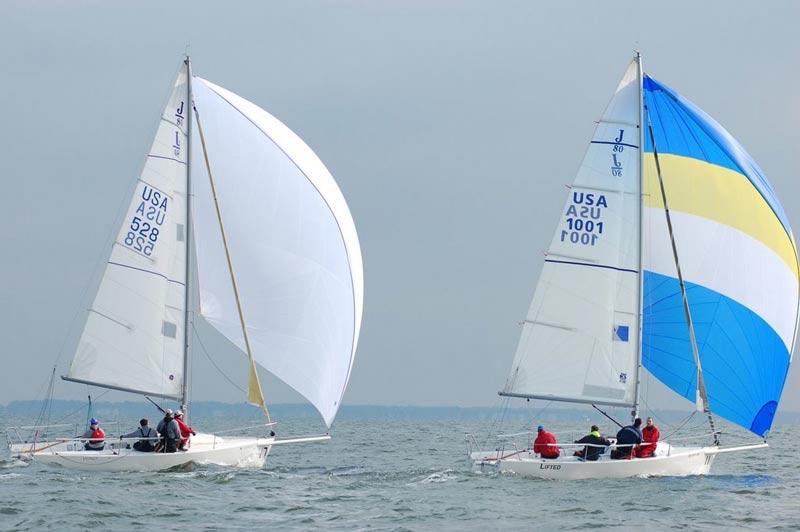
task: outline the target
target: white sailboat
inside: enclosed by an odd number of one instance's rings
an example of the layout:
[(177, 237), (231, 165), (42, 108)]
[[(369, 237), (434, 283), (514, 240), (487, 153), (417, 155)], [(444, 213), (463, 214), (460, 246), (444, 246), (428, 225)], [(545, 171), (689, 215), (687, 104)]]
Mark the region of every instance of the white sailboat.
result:
[(193, 74), (188, 56), (179, 72), (93, 302), (65, 380), (179, 401), (184, 409), (189, 405), (192, 322), (200, 316), (241, 349), (250, 359), (248, 402), (262, 406), (266, 419), (264, 436), (255, 438), (223, 438), (209, 434), (197, 434), (186, 453), (142, 453), (113, 442), (100, 452), (83, 450), (82, 442), (70, 440), (32, 441), (11, 445), (14, 455), (64, 467), (104, 471), (163, 469), (190, 462), (261, 466), (273, 445), (328, 439), (329, 435), (276, 440), (257, 374), (257, 364), (290, 385), (314, 405), (329, 428), (334, 419), (349, 379), (359, 335), (363, 301), (362, 259), (355, 226), (341, 191), (322, 162), (294, 132), (258, 106)]
[(566, 444), (562, 458), (546, 461), (528, 449), (510, 445), (483, 452), (470, 445), (469, 455), (477, 469), (512, 471), (527, 476), (565, 479), (706, 474), (719, 453), (765, 447), (767, 443), (723, 447), (713, 421), (716, 414), (764, 438), (770, 430), (789, 368), (798, 324), (798, 261), (793, 234), (778, 199), (756, 163), (727, 131), (693, 104), (667, 86), (642, 73), (641, 56), (637, 53), (597, 126), (572, 187), (548, 251), (502, 396), (630, 408), (635, 418), (640, 408), (640, 373), (643, 368), (677, 394), (693, 402), (708, 418), (714, 443), (686, 448), (659, 442), (654, 458), (611, 460), (607, 453), (594, 463), (571, 457), (575, 449)]

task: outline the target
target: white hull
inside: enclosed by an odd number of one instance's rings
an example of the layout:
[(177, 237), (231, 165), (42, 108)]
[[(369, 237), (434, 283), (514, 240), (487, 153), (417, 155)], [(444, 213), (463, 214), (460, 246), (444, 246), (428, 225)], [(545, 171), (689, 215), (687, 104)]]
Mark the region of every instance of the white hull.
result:
[(11, 444), (11, 455), (23, 459), (80, 470), (109, 472), (120, 471), (153, 471), (162, 470), (190, 463), (207, 464), (241, 467), (263, 467), (270, 449), (276, 442), (275, 438), (222, 438), (209, 434), (198, 434), (192, 438), (189, 450), (172, 453), (145, 453), (125, 448), (125, 445), (108, 439), (103, 451), (93, 451), (83, 450), (83, 442), (75, 440), (51, 442), (40, 442), (36, 444)]
[[(628, 460), (611, 460), (606, 452), (598, 461), (584, 461), (572, 456), (549, 460), (542, 459), (531, 451), (521, 451), (508, 453), (501, 455), (498, 451), (474, 452), (470, 455), (474, 471), (487, 472), (505, 471), (528, 477), (571, 480), (588, 479), (672, 476), (703, 475), (708, 473), (716, 455), (734, 449), (722, 449), (718, 447), (673, 447), (665, 443), (660, 443), (655, 456), (641, 459), (635, 458)], [(764, 445), (758, 445), (746, 448), (760, 447)]]

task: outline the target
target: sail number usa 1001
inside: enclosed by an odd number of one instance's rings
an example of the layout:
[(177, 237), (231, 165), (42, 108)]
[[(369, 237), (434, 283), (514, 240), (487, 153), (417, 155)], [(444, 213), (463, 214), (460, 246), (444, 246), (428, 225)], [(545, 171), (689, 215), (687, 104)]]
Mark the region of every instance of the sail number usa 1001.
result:
[(561, 241), (594, 246), (602, 233), (604, 223), (601, 219), (604, 209), (608, 207), (605, 195), (573, 191), (572, 200), (567, 209), (565, 221), (568, 228), (561, 231)]
[(140, 183), (141, 188), (137, 196), (139, 204), (133, 213), (125, 235), (122, 242), (132, 250), (148, 257), (152, 255), (161, 233), (169, 205), (167, 195), (146, 184)]
[[(598, 193), (573, 190), (571, 200), (568, 204), (564, 220), (566, 227), (560, 234), (560, 241), (588, 246), (595, 246), (604, 230), (603, 214), (608, 208), (608, 201), (606, 195)], [(608, 170), (609, 176), (618, 180), (624, 176), (626, 157), (622, 157), (626, 147), (635, 149), (637, 147), (624, 142), (625, 130), (621, 129), (613, 141), (592, 141), (592, 145), (601, 145), (605, 149), (610, 149), (611, 163)]]

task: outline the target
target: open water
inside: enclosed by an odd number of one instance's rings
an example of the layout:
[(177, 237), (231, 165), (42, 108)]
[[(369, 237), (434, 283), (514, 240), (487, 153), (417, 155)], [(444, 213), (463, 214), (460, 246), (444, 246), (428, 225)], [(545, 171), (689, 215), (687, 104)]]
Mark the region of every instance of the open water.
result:
[[(199, 465), (169, 472), (109, 474), (79, 472), (10, 460), (6, 449), (0, 453), (0, 530), (340, 530), (569, 530), (592, 529), (642, 530), (800, 530), (800, 466), (794, 441), (799, 426), (775, 426), (768, 449), (717, 456), (711, 475), (701, 477), (578, 481), (550, 481), (521, 478), (514, 475), (473, 473), (466, 458), (464, 434), (486, 431), (485, 422), (441, 419), (416, 421), (350, 420), (336, 421), (332, 441), (273, 448), (265, 468), (258, 470)], [(281, 437), (318, 433), (318, 424), (298, 420)], [(205, 426), (201, 420), (192, 423), (195, 428), (215, 430), (213, 419)]]

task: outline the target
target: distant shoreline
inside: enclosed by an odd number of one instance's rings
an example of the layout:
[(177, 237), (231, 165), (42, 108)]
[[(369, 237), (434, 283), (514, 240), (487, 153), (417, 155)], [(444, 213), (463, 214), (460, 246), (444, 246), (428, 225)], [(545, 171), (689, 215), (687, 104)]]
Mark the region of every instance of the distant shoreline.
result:
[[(499, 409), (495, 407), (466, 407), (375, 405), (343, 405), (336, 419), (397, 419), (491, 420), (497, 417)], [(507, 408), (504, 414), (505, 419), (533, 419), (550, 423), (570, 420), (579, 421), (587, 419), (595, 419), (602, 415), (589, 409), (548, 407), (545, 411), (540, 407)], [(191, 404), (191, 411), (194, 416), (211, 417), (227, 416), (232, 417), (261, 417), (261, 408), (244, 403), (230, 403), (203, 401), (196, 401)], [(155, 407), (138, 401), (119, 402), (93, 402), (93, 411), (96, 415), (106, 417), (131, 416), (135, 418), (144, 415), (154, 417)], [(313, 407), (307, 404), (269, 404), (270, 413), (279, 418), (304, 418), (319, 419), (319, 415)], [(22, 416), (27, 417), (40, 415), (44, 401), (27, 400), (23, 401), (13, 401), (5, 405), (0, 405), (0, 417)], [(51, 404), (51, 415), (66, 416), (73, 414), (78, 417), (85, 415), (88, 405), (87, 401), (67, 400), (53, 400)], [(642, 413), (652, 413), (665, 420), (678, 420), (686, 417), (689, 412), (676, 410), (653, 410)], [(776, 416), (776, 423), (800, 424), (800, 412), (779, 412)], [(178, 405), (173, 402), (165, 402), (164, 407), (176, 409)]]

